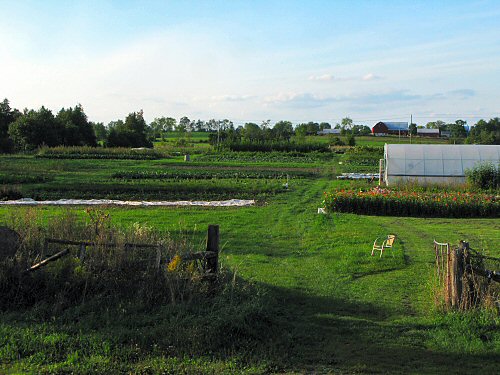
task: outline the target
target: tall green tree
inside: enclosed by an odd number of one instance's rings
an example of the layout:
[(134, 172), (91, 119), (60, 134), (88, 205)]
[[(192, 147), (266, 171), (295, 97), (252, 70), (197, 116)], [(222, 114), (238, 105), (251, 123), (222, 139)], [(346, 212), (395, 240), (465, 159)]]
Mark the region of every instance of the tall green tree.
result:
[(411, 123), (409, 126), (409, 132), (411, 135), (415, 135), (416, 137), (417, 133), (417, 125), (415, 123)]
[(119, 120), (110, 124), (110, 128), (107, 140), (107, 146), (112, 147), (152, 147), (152, 143), (148, 136), (148, 127), (143, 117), (143, 112), (142, 111), (130, 113), (126, 118), (124, 122)]
[(293, 126), (291, 122), (289, 121), (279, 121), (274, 125), (273, 129), (277, 140), (280, 140), (289, 141), (293, 133)]
[(319, 129), (322, 130), (327, 129), (331, 129), (331, 124), (327, 122), (321, 122), (319, 125)]
[(469, 135), (467, 139), (467, 143), (484, 144), (500, 144), (500, 118), (496, 117), (486, 121), (482, 119), (477, 122), (471, 129)]
[(190, 119), (186, 116), (185, 116), (180, 119), (178, 124), (176, 130), (182, 133), (188, 131), (191, 123)]
[(63, 144), (64, 131), (64, 127), (54, 116), (50, 110), (42, 106), (38, 111), (30, 110), (9, 125), (9, 135), (19, 150), (32, 150), (40, 146), (44, 145), (52, 147)]
[(94, 130), (85, 113), (80, 103), (77, 106), (68, 108), (69, 109), (62, 108), (56, 116), (56, 120), (59, 121), (64, 129), (63, 138), (63, 144), (67, 146), (96, 146), (97, 144), (96, 136)]
[(259, 142), (262, 138), (262, 130), (257, 124), (249, 122), (250, 123), (245, 123), (243, 130), (243, 139), (251, 143)]
[(94, 133), (98, 142), (105, 142), (107, 138), (108, 133), (108, 129), (105, 127), (104, 123), (100, 122), (94, 123), (95, 122), (90, 122), (91, 125), (94, 131)]
[(5, 152), (12, 152), (14, 148), (14, 143), (9, 136), (8, 129), (9, 131), (9, 125), (22, 115), (17, 109), (12, 109), (8, 100), (5, 98), (0, 104), (0, 153)]

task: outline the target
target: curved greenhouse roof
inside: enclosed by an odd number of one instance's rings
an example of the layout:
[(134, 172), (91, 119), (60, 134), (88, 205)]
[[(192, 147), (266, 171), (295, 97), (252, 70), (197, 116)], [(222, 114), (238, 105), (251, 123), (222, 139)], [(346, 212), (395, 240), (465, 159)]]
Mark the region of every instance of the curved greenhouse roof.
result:
[(426, 144), (422, 145), (394, 144), (386, 144), (384, 148), (384, 159), (385, 163), (384, 178), (388, 186), (397, 181), (413, 180), (426, 183), (460, 183), (465, 181), (465, 171), (477, 165), (483, 163), (491, 163), (496, 164), (500, 163), (500, 145), (436, 145)]

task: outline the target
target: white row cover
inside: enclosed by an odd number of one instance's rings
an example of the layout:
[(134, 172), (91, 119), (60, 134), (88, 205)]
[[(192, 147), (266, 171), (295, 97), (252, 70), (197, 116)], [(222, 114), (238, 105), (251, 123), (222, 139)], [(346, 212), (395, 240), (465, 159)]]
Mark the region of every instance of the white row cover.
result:
[(24, 199), (5, 201), (0, 201), (0, 205), (13, 205), (17, 206), (22, 205), (34, 206), (41, 205), (93, 205), (106, 205), (129, 206), (149, 207), (154, 206), (194, 206), (217, 207), (237, 207), (250, 206), (255, 204), (255, 200), (244, 200), (234, 199), (223, 201), (127, 201), (103, 199), (64, 199), (56, 200), (36, 201), (30, 198), (22, 198)]
[(459, 181), (464, 181), (465, 174), (466, 170), (470, 169), (482, 163), (491, 163), (494, 165), (500, 164), (500, 146), (496, 145), (431, 145), (386, 144), (384, 152), (385, 164), (385, 179), (388, 185), (396, 179), (422, 179), (437, 182), (444, 181), (448, 182)]

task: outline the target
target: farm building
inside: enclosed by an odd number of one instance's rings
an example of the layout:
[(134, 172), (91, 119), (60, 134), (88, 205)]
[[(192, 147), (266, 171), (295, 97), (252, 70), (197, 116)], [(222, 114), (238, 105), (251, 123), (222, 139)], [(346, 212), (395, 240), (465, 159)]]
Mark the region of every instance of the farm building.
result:
[(416, 181), (420, 183), (465, 183), (465, 171), (477, 165), (483, 163), (491, 163), (495, 165), (500, 163), (500, 145), (437, 145), (425, 144), (421, 145), (395, 144), (385, 144), (383, 166), (381, 163), (381, 173), (383, 180), (388, 186), (398, 181)]
[(376, 136), (393, 135), (408, 135), (409, 133), (408, 122), (379, 122), (372, 127), (372, 134)]
[(424, 137), (428, 137), (439, 138), (440, 136), (440, 130), (438, 129), (431, 129), (421, 128), (417, 128), (417, 136)]
[(318, 131), (317, 135), (326, 135), (330, 134), (339, 135), (341, 134), (341, 129), (325, 129)]

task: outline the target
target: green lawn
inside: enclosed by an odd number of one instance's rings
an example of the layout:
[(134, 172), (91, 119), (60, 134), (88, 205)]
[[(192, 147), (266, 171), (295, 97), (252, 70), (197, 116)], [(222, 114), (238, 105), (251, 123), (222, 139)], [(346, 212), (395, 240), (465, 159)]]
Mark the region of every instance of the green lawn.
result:
[[(235, 271), (235, 280), (249, 292), (236, 301), (229, 297), (223, 306), (205, 301), (198, 307), (161, 306), (147, 310), (126, 306), (100, 312), (97, 306), (80, 305), (62, 312), (60, 316), (45, 315), (41, 309), (2, 313), (0, 327), (0, 372), (11, 373), (175, 373), (336, 373), (345, 374), (398, 373), (404, 374), (469, 373), (495, 373), (500, 363), (500, 336), (498, 315), (486, 312), (442, 314), (436, 307), (434, 301), (434, 266), (433, 239), (454, 243), (463, 238), (489, 255), (499, 256), (500, 219), (431, 219), (380, 217), (344, 214), (328, 216), (316, 214), (324, 190), (350, 182), (337, 182), (320, 175), (316, 178), (292, 180), (288, 191), (266, 197), (263, 204), (255, 207), (218, 209), (196, 208), (107, 208), (113, 220), (123, 226), (139, 222), (178, 234), (180, 228), (188, 232), (193, 241), (202, 244), (207, 224), (220, 224), (223, 267)], [(28, 158), (24, 167), (39, 173), (53, 173), (55, 178), (74, 179), (88, 178), (91, 174), (103, 179), (115, 170), (154, 169), (165, 163), (169, 165), (175, 161), (138, 162), (134, 161), (54, 161), (42, 167)], [(375, 238), (390, 233), (398, 235), (395, 248), (381, 257), (370, 257), (371, 246)], [(23, 160), (2, 158), (1, 172), (13, 173)], [(45, 217), (57, 216), (63, 208), (40, 208), (40, 214)], [(9, 220), (11, 211), (25, 209), (0, 207), (0, 222)], [(225, 339), (237, 343), (224, 349)], [(71, 209), (83, 217), (83, 208)], [(233, 162), (231, 167), (249, 167)], [(210, 316), (202, 325), (200, 316)], [(333, 162), (324, 169), (335, 169)], [(198, 346), (201, 341), (209, 346)], [(211, 167), (228, 167), (223, 164)]]

